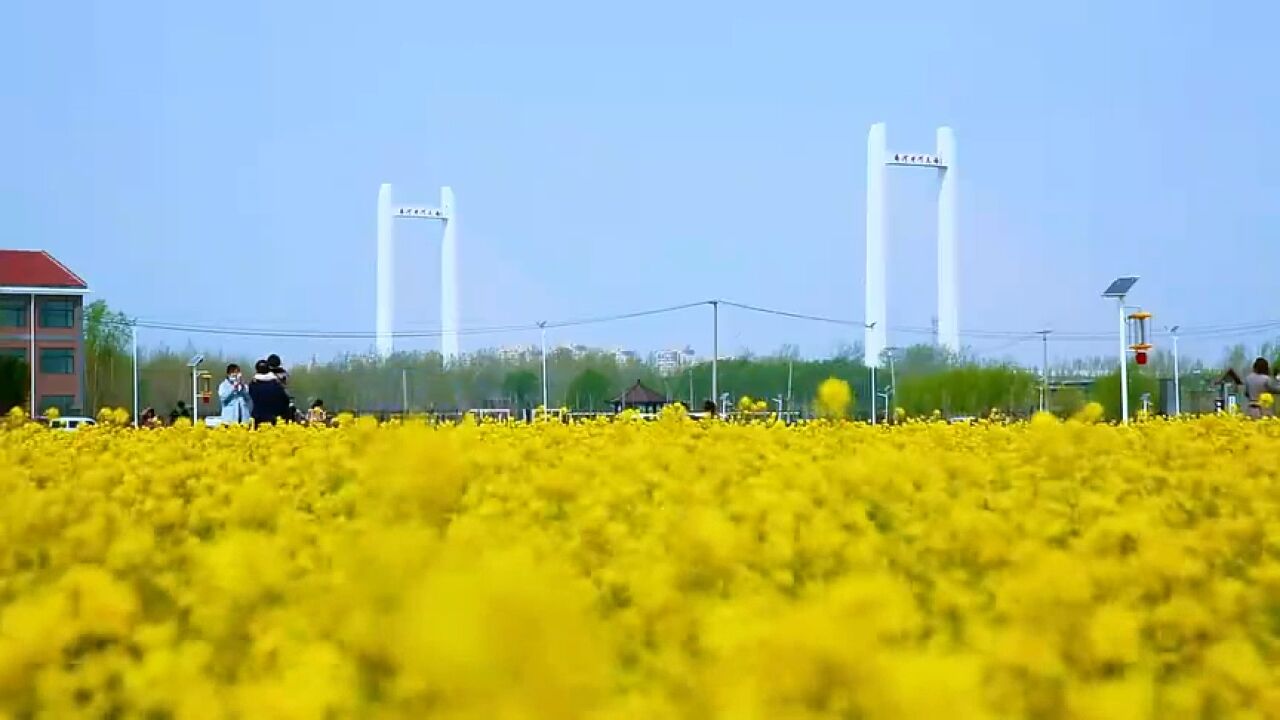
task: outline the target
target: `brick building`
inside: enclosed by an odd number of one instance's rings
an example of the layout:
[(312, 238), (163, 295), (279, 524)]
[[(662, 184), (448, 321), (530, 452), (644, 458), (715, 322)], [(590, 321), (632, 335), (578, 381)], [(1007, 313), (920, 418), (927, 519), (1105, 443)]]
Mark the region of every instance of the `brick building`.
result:
[(89, 290), (84, 280), (46, 252), (36, 251), (0, 250), (0, 355), (16, 356), (26, 362), (31, 374), (28, 401), (33, 414), (43, 413), (47, 408), (57, 406), (63, 414), (81, 413), (85, 402), (85, 354), (83, 328), (83, 299)]

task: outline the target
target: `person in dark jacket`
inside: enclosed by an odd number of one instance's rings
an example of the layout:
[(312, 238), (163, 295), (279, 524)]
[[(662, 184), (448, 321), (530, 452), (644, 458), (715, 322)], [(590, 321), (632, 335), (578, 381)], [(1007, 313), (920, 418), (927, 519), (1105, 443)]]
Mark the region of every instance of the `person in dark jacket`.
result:
[[(289, 374), (282, 364), (282, 360), (279, 355), (274, 353), (265, 358), (269, 367), (269, 371), (276, 376), (288, 396), (288, 388)], [(287, 421), (292, 421), (299, 420), (299, 413), (298, 409), (294, 403), (293, 398), (290, 394), (287, 410), (282, 416)]]
[(276, 375), (271, 372), (270, 365), (264, 360), (259, 360), (255, 365), (255, 375), (248, 387), (252, 405), (252, 415), (255, 425), (274, 424), (282, 417), (286, 417), (289, 407), (289, 397)]
[(186, 406), (184, 401), (179, 400), (177, 403), (176, 408), (171, 411), (170, 416), (170, 425), (174, 425), (181, 417), (191, 421), (192, 417), (190, 410)]

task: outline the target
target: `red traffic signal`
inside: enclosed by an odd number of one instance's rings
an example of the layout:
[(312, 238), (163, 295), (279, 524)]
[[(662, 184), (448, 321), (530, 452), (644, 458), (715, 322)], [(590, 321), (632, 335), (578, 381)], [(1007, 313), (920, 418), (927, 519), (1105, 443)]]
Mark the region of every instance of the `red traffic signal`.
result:
[(1135, 358), (1136, 364), (1141, 366), (1146, 365), (1148, 360), (1148, 356), (1147, 352), (1143, 351), (1135, 351)]

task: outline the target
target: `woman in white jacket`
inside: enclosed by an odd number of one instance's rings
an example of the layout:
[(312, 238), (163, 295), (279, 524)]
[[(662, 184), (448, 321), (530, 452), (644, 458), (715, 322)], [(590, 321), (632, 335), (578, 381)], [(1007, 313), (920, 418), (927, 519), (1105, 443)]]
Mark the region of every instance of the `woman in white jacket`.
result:
[(220, 384), (218, 390), (219, 399), (221, 404), (221, 417), (222, 423), (249, 424), (252, 417), (252, 404), (247, 383), (242, 382), (241, 370), (239, 366), (233, 363), (227, 366), (227, 376)]

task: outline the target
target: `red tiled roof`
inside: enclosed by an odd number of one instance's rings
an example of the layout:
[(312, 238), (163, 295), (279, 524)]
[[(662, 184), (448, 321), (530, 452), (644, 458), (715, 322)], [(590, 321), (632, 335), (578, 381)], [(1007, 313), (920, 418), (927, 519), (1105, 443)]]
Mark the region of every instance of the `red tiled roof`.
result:
[(38, 287), (80, 289), (88, 289), (85, 281), (45, 251), (0, 250), (0, 286), (17, 287)]

